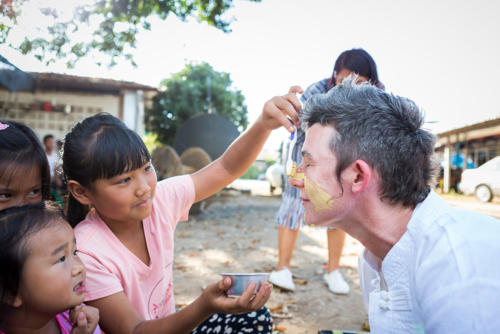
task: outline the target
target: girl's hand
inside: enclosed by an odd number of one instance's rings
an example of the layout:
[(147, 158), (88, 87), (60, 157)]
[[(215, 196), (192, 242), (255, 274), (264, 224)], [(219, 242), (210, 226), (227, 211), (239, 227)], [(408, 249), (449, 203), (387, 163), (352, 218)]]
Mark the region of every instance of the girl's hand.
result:
[(87, 305), (78, 305), (70, 310), (69, 316), (70, 320), (74, 324), (70, 334), (90, 334), (94, 333), (98, 323), (99, 319), (99, 313), (98, 309)]
[(305, 92), (303, 90), (300, 86), (296, 85), (295, 85), (290, 87), (288, 93), (292, 93), (297, 94), (295, 93), (302, 94)]
[(240, 297), (236, 298), (231, 298), (227, 296), (226, 291), (231, 287), (231, 279), (227, 277), (222, 280), (209, 286), (203, 291), (202, 296), (207, 307), (211, 313), (241, 314), (261, 309), (270, 297), (272, 285), (265, 281), (255, 295), (253, 294), (256, 283), (252, 281)]
[(273, 130), (283, 125), (290, 133), (295, 131), (294, 127), (290, 124), (290, 120), (297, 125), (299, 124), (299, 113), (302, 107), (300, 102), (296, 94), (302, 92), (302, 89), (298, 86), (292, 86), (290, 89), (288, 94), (281, 96), (275, 96), (265, 103), (263, 110), (257, 122), (260, 122), (266, 129)]

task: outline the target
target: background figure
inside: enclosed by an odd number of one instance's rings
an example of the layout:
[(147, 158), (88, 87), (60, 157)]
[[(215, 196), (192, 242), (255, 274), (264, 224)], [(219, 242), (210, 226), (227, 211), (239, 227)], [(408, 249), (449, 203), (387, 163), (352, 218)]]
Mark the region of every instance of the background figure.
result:
[(43, 143), (45, 151), (49, 165), (51, 181), (51, 195), (60, 205), (62, 202), (60, 194), (63, 187), (63, 183), (60, 177), (57, 172), (58, 167), (60, 163), (59, 151), (56, 145), (56, 142), (52, 134), (48, 134), (43, 137)]
[[(299, 190), (286, 183), (282, 198), (282, 202), (275, 219), (279, 222), (278, 244), (279, 258), (276, 270), (271, 273), (269, 277), (270, 282), (282, 288), (293, 291), (295, 287), (290, 269), (291, 258), (297, 239), (300, 226), (304, 218), (304, 209), (301, 202)], [(336, 61), (331, 77), (319, 81), (309, 86), (301, 97), (303, 105), (311, 96), (328, 92), (332, 88), (340, 83), (351, 74), (357, 75), (357, 83), (369, 81), (368, 82), (381, 89), (385, 88), (379, 80), (376, 65), (372, 57), (364, 49), (353, 49), (342, 52)], [(349, 293), (349, 286), (338, 269), (345, 238), (345, 231), (329, 228), (327, 232), (328, 246), (328, 258), (327, 271), (322, 277), (332, 293), (345, 294)], [(299, 166), (302, 161), (301, 152), (305, 137), (304, 131), (299, 127), (297, 131), (297, 140), (292, 152), (292, 158)]]
[(45, 150), (50, 169), (51, 180), (54, 181), (55, 169), (57, 165), (59, 160), (59, 156), (57, 153), (56, 148), (56, 144), (54, 138), (54, 136), (50, 134), (46, 134), (43, 139), (43, 143)]

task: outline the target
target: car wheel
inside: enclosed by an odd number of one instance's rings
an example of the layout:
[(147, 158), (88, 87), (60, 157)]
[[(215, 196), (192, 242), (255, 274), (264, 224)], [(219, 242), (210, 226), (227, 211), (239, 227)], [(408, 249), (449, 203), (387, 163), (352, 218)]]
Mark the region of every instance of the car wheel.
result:
[(479, 185), (476, 189), (475, 194), (477, 199), (482, 202), (489, 202), (491, 201), (493, 196), (491, 191), (489, 187), (486, 185)]

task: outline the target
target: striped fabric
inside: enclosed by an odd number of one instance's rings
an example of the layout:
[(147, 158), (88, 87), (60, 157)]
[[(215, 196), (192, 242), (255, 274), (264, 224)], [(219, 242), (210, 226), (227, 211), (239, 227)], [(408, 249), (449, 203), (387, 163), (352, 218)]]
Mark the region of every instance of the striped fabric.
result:
[[(287, 218), (289, 218), (288, 227), (289, 229), (296, 230), (300, 224), (302, 225), (304, 217), (304, 210), (300, 198), (300, 191), (297, 189), (290, 186), (288, 182), (285, 182), (284, 191), (282, 195), (282, 201), (279, 209), (276, 215), (275, 220), (283, 227), (287, 227)], [(326, 93), (331, 87), (329, 84), (329, 78), (327, 78), (310, 85), (303, 94), (300, 99), (303, 105), (312, 95)], [(302, 163), (302, 158), (301, 151), (305, 138), (305, 133), (301, 128), (297, 128), (297, 139), (294, 147), (292, 151), (292, 158), (298, 166)], [(283, 152), (288, 152), (288, 147), (284, 147), (283, 148)], [(284, 161), (286, 162), (289, 156), (286, 156)], [(287, 146), (290, 144), (288, 140)]]

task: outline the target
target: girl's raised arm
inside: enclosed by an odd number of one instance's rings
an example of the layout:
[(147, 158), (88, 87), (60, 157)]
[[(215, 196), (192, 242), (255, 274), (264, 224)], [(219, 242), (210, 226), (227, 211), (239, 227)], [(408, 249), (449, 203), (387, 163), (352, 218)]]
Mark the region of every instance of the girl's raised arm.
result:
[(290, 93), (283, 96), (278, 96), (274, 97), (265, 103), (261, 114), (255, 123), (246, 131), (232, 143), (222, 156), (201, 170), (191, 175), (195, 188), (195, 202), (200, 201), (210, 196), (223, 188), (239, 177), (247, 170), (257, 157), (272, 130), (282, 126), (292, 133), (295, 130), (290, 121), (298, 125), (301, 105), (297, 97), (294, 93)]

